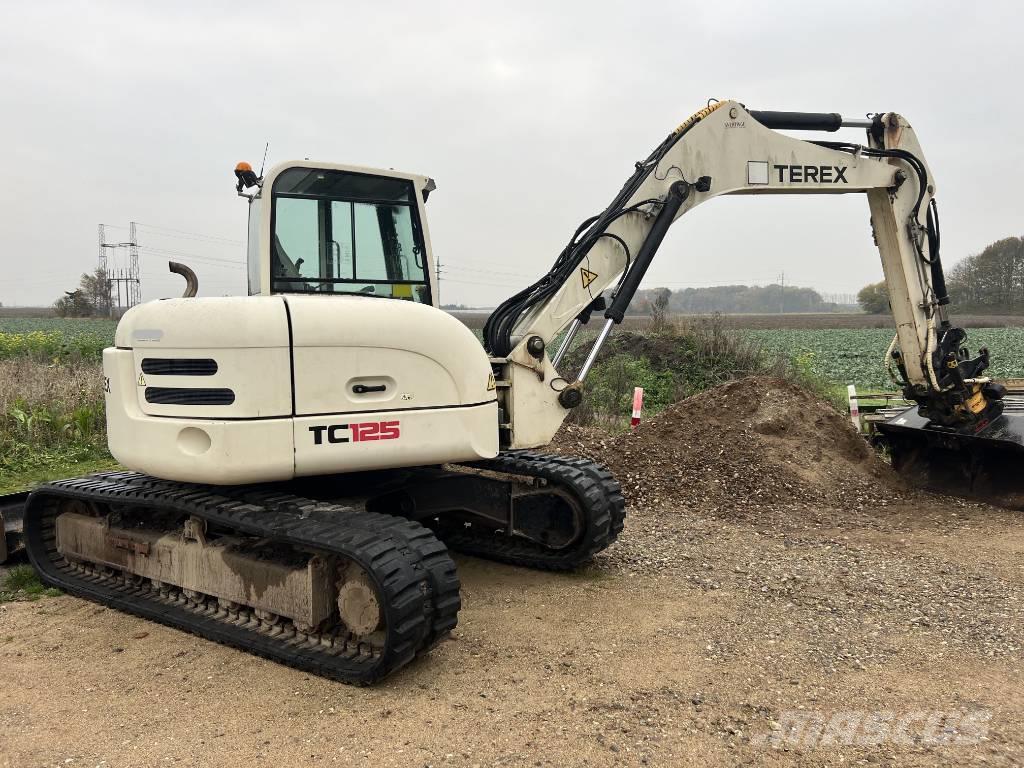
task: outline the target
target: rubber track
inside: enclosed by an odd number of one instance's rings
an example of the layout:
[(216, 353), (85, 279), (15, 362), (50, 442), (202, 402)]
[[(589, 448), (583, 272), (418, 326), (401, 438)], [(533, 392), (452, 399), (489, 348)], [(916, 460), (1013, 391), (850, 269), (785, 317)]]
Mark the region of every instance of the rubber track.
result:
[[(461, 586), (455, 565), (445, 545), (430, 530), (419, 523), (402, 517), (373, 513), (363, 513), (362, 521), (368, 529), (390, 535), (401, 541), (407, 549), (419, 557), (429, 580), (431, 607), (427, 637), (424, 643), (417, 651), (417, 655), (422, 655), (437, 645), (457, 624), (458, 613), (461, 608)], [(339, 509), (349, 513), (349, 508), (318, 500), (295, 496), (264, 485), (226, 488), (218, 486), (197, 486), (212, 492), (225, 494), (234, 499), (276, 510), (281, 509), (306, 514), (324, 513), (332, 516), (336, 522)], [(132, 472), (113, 472), (103, 476), (130, 477), (154, 490), (171, 491), (180, 488), (181, 484), (138, 475)]]
[(591, 560), (594, 555), (611, 545), (623, 529), (625, 513), (625, 503), (618, 483), (604, 466), (585, 459), (525, 451), (510, 451), (490, 460), (472, 463), (473, 467), (497, 472), (541, 478), (572, 493), (580, 504), (584, 516), (582, 533), (575, 543), (564, 549), (553, 549), (523, 538), (447, 524), (442, 519), (437, 529), (440, 537), (450, 548), (464, 553), (521, 566), (546, 570), (571, 570)]
[(535, 461), (551, 461), (580, 469), (589, 474), (600, 482), (608, 499), (611, 522), (611, 539), (608, 544), (614, 543), (623, 530), (626, 513), (626, 506), (620, 483), (606, 466), (598, 462), (579, 457), (539, 453), (529, 450), (523, 450), (509, 453), (525, 456)]
[[(431, 533), (418, 524), (384, 515), (282, 494), (272, 500), (244, 499), (252, 490), (172, 483), (129, 472), (114, 472), (46, 484), (32, 493), (25, 507), (25, 536), (29, 556), (45, 582), (86, 598), (320, 675), (349, 683), (372, 683), (399, 669), (436, 642), (455, 622), (459, 605), (454, 563)], [(264, 631), (161, 599), (144, 588), (132, 587), (82, 575), (66, 564), (56, 551), (54, 525), (58, 504), (67, 498), (112, 505), (114, 509), (135, 506), (182, 515), (193, 515), (231, 530), (353, 560), (372, 576), (382, 600), (386, 630), (384, 648), (370, 655), (350, 642), (332, 645), (299, 635), (275, 637)]]
[[(446, 637), (457, 624), (458, 613), (461, 608), (461, 586), (455, 565), (444, 543), (439, 540), (432, 531), (417, 522), (404, 518), (382, 514), (366, 513), (368, 529), (389, 535), (399, 540), (419, 558), (428, 578), (432, 599), (427, 636), (423, 646), (417, 650), (417, 656), (425, 653)], [(294, 503), (295, 498), (279, 492), (258, 490), (251, 492), (240, 491), (239, 495), (242, 499), (269, 506)], [(304, 500), (306, 510), (333, 506), (320, 501)]]

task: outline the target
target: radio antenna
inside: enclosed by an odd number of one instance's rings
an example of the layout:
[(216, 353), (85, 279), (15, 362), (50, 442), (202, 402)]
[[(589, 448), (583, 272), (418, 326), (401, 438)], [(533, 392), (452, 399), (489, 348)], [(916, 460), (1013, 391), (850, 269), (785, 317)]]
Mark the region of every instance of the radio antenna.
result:
[(265, 147), (265, 151), (261, 165), (259, 176), (262, 179), (268, 152), (269, 150), (269, 140)]

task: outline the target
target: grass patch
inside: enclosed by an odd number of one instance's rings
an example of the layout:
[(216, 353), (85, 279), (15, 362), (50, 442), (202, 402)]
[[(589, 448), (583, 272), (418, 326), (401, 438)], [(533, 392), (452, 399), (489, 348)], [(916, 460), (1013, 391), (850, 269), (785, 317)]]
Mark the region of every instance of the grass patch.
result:
[(5, 473), (0, 480), (0, 494), (13, 493), (31, 489), (37, 485), (54, 480), (83, 475), (108, 470), (118, 469), (120, 465), (109, 455), (102, 455), (98, 451), (81, 457), (70, 454), (47, 452), (36, 455), (32, 461), (32, 465), (11, 473)]
[(784, 376), (833, 406), (838, 412), (846, 412), (848, 408), (848, 392), (845, 386), (824, 378), (814, 367), (815, 354), (805, 352), (792, 355), (788, 357), (776, 356), (776, 360), (780, 361), (784, 372)]
[[(720, 316), (679, 322), (654, 323), (644, 331), (620, 330), (610, 336), (586, 380), (586, 392), (583, 403), (570, 414), (568, 423), (599, 426), (616, 432), (628, 428), (634, 386), (645, 389), (644, 408), (646, 416), (654, 415), (674, 403), (729, 381), (752, 375), (768, 375), (789, 379), (840, 407), (845, 401), (845, 388), (821, 380), (807, 361), (766, 353), (755, 342), (725, 326)], [(580, 339), (560, 366), (562, 375), (571, 381), (589, 352), (593, 339)]]
[(116, 322), (108, 320), (68, 320), (56, 318), (0, 318), (0, 493), (20, 490), (47, 479), (111, 467), (114, 463), (107, 450), (101, 357), (103, 348), (111, 343)]
[(24, 358), (0, 360), (0, 493), (20, 490), (45, 480), (113, 467), (115, 463), (107, 451), (101, 365), (97, 362), (50, 363)]
[(45, 597), (58, 596), (63, 593), (59, 590), (47, 587), (41, 582), (37, 573), (30, 565), (18, 565), (10, 570), (0, 586), (0, 603), (16, 601), (33, 601)]

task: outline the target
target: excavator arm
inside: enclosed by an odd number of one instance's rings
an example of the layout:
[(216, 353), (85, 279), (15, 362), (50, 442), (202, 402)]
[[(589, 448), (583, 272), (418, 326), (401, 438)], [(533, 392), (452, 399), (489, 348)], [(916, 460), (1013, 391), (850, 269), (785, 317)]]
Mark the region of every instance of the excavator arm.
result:
[[(907, 397), (917, 402), (921, 415), (942, 426), (964, 427), (987, 423), (1001, 413), (1001, 389), (981, 375), (989, 363), (986, 350), (972, 360), (962, 346), (965, 334), (948, 321), (946, 292), (940, 257), (935, 185), (915, 132), (906, 119), (894, 113), (879, 114), (870, 119), (846, 120), (834, 113), (756, 112), (735, 101), (720, 101), (702, 109), (679, 126), (636, 169), (604, 212), (583, 222), (545, 277), (504, 302), (492, 315), (485, 329), (485, 342), (495, 361), (505, 361), (510, 388), (508, 442), (518, 448), (547, 441), (561, 422), (555, 400), (564, 414), (582, 401), (584, 381), (605, 339), (624, 314), (671, 224), (702, 203), (722, 195), (866, 193), (876, 242), (879, 250), (897, 332), (885, 360)], [(605, 322), (582, 369), (571, 382), (559, 377), (555, 368), (576, 333), (595, 311), (603, 311)], [(844, 126), (866, 129), (867, 143), (801, 140), (777, 131), (836, 131)], [(547, 346), (565, 328), (569, 329), (555, 355), (547, 356)]]

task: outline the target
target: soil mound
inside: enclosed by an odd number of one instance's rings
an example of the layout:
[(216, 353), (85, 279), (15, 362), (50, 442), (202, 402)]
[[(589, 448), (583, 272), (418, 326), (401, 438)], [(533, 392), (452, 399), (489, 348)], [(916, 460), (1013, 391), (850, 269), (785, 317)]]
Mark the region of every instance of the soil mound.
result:
[(560, 453), (585, 456), (607, 464), (622, 484), (630, 504), (650, 506), (679, 505), (703, 507), (726, 514), (740, 514), (767, 506), (798, 504), (859, 507), (866, 503), (884, 504), (900, 486), (895, 473), (878, 458), (845, 417), (798, 386), (776, 377), (750, 377), (730, 382), (677, 403), (627, 434), (612, 436), (592, 428), (567, 425), (556, 436), (551, 446)]

